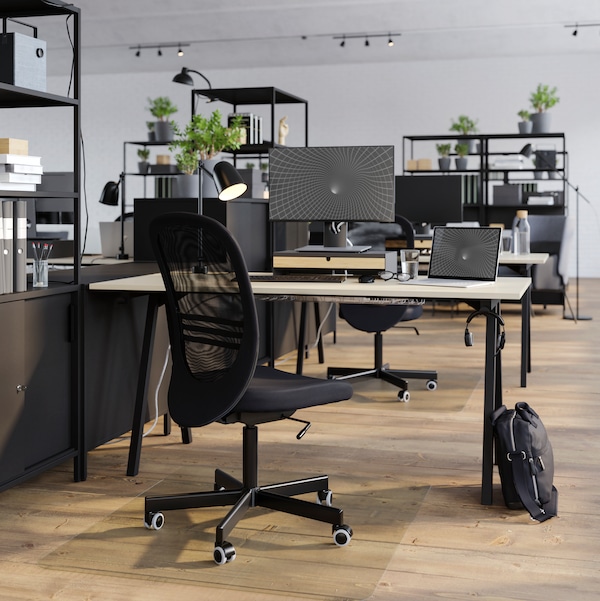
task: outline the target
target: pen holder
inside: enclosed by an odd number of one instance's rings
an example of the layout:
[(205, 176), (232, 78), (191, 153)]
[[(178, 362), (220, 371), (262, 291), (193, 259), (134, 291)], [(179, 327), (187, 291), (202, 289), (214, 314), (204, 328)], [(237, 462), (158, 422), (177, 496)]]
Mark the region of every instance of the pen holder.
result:
[(41, 260), (34, 260), (33, 265), (33, 288), (42, 287), (48, 287), (48, 260)]

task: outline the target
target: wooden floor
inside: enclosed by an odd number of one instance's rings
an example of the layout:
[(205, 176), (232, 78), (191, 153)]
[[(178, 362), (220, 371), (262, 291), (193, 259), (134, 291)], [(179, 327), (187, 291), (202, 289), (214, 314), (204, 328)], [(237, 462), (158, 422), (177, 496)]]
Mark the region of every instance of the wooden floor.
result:
[[(479, 505), (484, 323), (475, 319), (471, 324), (476, 346), (466, 349), (463, 338), (467, 310), (453, 311), (443, 304), (418, 322), (419, 337), (409, 330), (395, 330), (385, 335), (384, 358), (394, 366), (437, 368), (440, 382), (435, 392), (426, 391), (423, 382), (411, 381), (411, 402), (398, 403), (393, 387), (379, 382), (356, 383), (355, 390), (373, 399), (347, 411), (342, 404), (309, 414), (314, 426), (305, 437), (327, 449), (343, 443), (360, 458), (361, 449), (397, 451), (397, 463), (384, 465), (354, 461), (352, 469), (375, 488), (381, 479), (393, 480), (399, 473), (427, 491), (369, 599), (376, 601), (447, 599), (485, 599), (497, 601), (596, 600), (600, 595), (600, 399), (597, 351), (600, 339), (600, 280), (581, 280), (580, 314), (594, 318), (588, 321), (563, 320), (560, 307), (537, 308), (532, 324), (532, 369), (526, 389), (519, 386), (520, 317), (516, 305), (504, 306), (507, 342), (503, 357), (503, 391), (505, 405), (526, 400), (541, 414), (553, 445), (556, 465), (555, 484), (559, 491), (559, 516), (539, 525), (522, 512), (504, 508), (496, 475), (494, 505)], [(125, 476), (127, 440), (116, 441), (90, 454), (88, 481), (73, 484), (70, 463), (1, 494), (0, 600), (104, 601), (230, 599), (245, 601), (301, 599), (292, 589), (286, 596), (270, 594), (268, 569), (264, 574), (264, 591), (227, 591), (227, 578), (235, 579), (235, 564), (209, 568), (222, 571), (225, 588), (118, 577), (113, 575), (43, 568), (42, 559), (145, 492), (173, 468), (173, 458), (183, 456), (176, 431), (168, 438), (152, 436), (145, 439), (140, 474), (134, 478)], [(372, 359), (371, 337), (340, 324), (336, 345), (328, 335), (324, 352), (329, 365), (367, 365)], [(211, 448), (216, 436), (209, 428), (198, 431), (185, 456), (189, 465), (217, 452)], [(279, 427), (269, 426), (269, 441), (293, 441), (296, 426), (289, 421)], [(305, 373), (325, 375), (325, 366), (318, 364), (314, 350), (307, 361)], [(219, 427), (231, 433), (231, 445), (239, 444), (237, 427)], [(323, 591), (322, 600), (338, 598), (333, 591)], [(294, 357), (280, 366), (293, 371)], [(276, 559), (269, 567), (275, 574), (279, 567)], [(368, 498), (369, 488), (358, 492)], [(359, 535), (350, 544), (360, 545)], [(285, 456), (268, 460), (284, 462)]]

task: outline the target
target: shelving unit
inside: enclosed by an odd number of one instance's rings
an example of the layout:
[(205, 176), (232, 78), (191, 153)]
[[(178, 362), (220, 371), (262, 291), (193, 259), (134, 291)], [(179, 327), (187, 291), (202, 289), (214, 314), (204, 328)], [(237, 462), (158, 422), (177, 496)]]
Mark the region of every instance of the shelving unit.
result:
[[(503, 223), (510, 228), (516, 210), (525, 206), (533, 214), (566, 214), (568, 207), (568, 189), (565, 182), (568, 172), (568, 156), (563, 133), (547, 134), (495, 134), (463, 136), (450, 135), (434, 136), (403, 136), (403, 169), (405, 175), (434, 174), (441, 176), (452, 174), (461, 174), (477, 176), (476, 194), (464, 203), (464, 220), (477, 221), (483, 224)], [(477, 152), (468, 155), (468, 169), (456, 170), (453, 164), (450, 171), (441, 171), (436, 168), (427, 170), (407, 169), (408, 161), (426, 157), (430, 159), (433, 167), (437, 165), (436, 143), (475, 142), (478, 147)], [(531, 161), (520, 156), (520, 152), (528, 143), (536, 146), (538, 153), (542, 150), (554, 152), (556, 159), (555, 171), (551, 170), (549, 165), (534, 166)], [(507, 190), (515, 193), (515, 201), (499, 200), (498, 185), (516, 186)], [(536, 204), (535, 198), (552, 197), (554, 204)], [(556, 179), (551, 179), (550, 174), (556, 174)], [(517, 200), (520, 192), (521, 202)]]
[[(74, 458), (74, 480), (84, 479), (86, 474), (85, 456), (83, 452), (81, 423), (82, 403), (81, 375), (82, 365), (79, 350), (81, 346), (80, 261), (74, 260), (73, 282), (65, 283), (51, 282), (48, 288), (34, 290), (29, 282), (27, 291), (0, 295), (0, 321), (6, 338), (12, 342), (2, 353), (0, 361), (0, 408), (3, 418), (0, 428), (0, 491), (69, 459)], [(68, 198), (73, 200), (74, 230), (74, 252), (78, 260), (81, 247), (80, 226), (80, 64), (80, 10), (74, 6), (60, 3), (48, 4), (41, 0), (17, 0), (0, 5), (0, 17), (19, 20), (40, 17), (63, 16), (71, 18), (73, 50), (72, 98), (24, 88), (0, 82), (0, 109), (51, 107), (72, 112), (73, 189), (56, 192), (41, 191), (31, 192), (0, 191), (2, 199)]]
[(230, 105), (231, 110), (227, 112), (245, 112), (241, 109), (248, 107), (261, 105), (269, 108), (269, 118), (263, 121), (264, 133), (262, 144), (249, 144), (243, 145), (237, 150), (229, 152), (233, 155), (235, 166), (239, 156), (254, 156), (261, 157), (267, 155), (270, 149), (280, 145), (275, 141), (278, 129), (275, 112), (278, 105), (298, 104), (303, 105), (304, 126), (304, 136), (303, 145), (308, 146), (308, 101), (273, 87), (256, 87), (254, 88), (199, 89), (192, 90), (191, 106), (193, 115), (197, 112), (198, 98), (202, 97), (214, 102), (220, 102)]

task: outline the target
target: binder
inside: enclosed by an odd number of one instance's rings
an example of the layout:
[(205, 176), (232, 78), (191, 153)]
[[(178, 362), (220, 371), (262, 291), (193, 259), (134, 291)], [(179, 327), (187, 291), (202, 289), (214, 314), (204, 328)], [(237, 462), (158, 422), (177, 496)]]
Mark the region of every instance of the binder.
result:
[(2, 200), (3, 222), (3, 233), (4, 245), (2, 258), (3, 262), (4, 275), (3, 280), (4, 280), (3, 293), (13, 293), (13, 204), (13, 200)]
[(13, 266), (13, 284), (14, 292), (23, 292), (27, 290), (27, 200), (15, 200), (13, 208), (13, 231), (14, 235), (13, 254), (14, 261)]
[(0, 198), (0, 294), (4, 294), (4, 230), (3, 207), (3, 202)]

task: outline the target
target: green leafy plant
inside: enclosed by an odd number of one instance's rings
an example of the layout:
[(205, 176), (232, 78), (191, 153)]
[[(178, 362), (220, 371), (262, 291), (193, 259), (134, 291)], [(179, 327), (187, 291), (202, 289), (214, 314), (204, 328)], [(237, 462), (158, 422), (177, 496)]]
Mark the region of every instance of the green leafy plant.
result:
[(451, 151), (451, 145), (450, 143), (444, 144), (446, 143), (442, 144), (437, 144), (436, 147), (437, 151), (441, 158), (442, 157), (448, 157)]
[(521, 119), (521, 120), (525, 122), (530, 120), (530, 111), (528, 110), (522, 109), (524, 110), (520, 110), (517, 114)]
[(240, 114), (234, 118), (229, 126), (222, 125), (222, 113), (217, 109), (208, 118), (200, 114), (195, 114), (182, 131), (176, 124), (174, 128), (175, 136), (169, 147), (170, 151), (176, 151), (175, 160), (180, 171), (187, 174), (193, 174), (196, 170), (200, 160), (204, 161), (212, 158), (223, 150), (234, 150), (239, 149), (242, 132), (242, 122), (243, 118)]
[(150, 150), (144, 147), (145, 148), (140, 148), (137, 150), (137, 154), (140, 160), (143, 161), (148, 161), (150, 154)]
[(534, 109), (538, 112), (543, 112), (555, 106), (560, 100), (557, 94), (557, 87), (550, 88), (550, 86), (539, 83), (535, 91), (530, 94), (530, 101)]
[(456, 120), (452, 120), (450, 131), (454, 131), (458, 132), (463, 135), (468, 135), (477, 132), (477, 121), (472, 119), (465, 115), (460, 115)]
[(177, 112), (178, 110), (177, 106), (173, 104), (169, 98), (164, 96), (162, 96), (154, 99), (148, 98), (148, 102), (149, 104), (148, 109), (155, 118), (161, 121), (168, 121), (168, 117)]
[(255, 168), (255, 164), (251, 162), (247, 162), (245, 166), (247, 170), (248, 169), (253, 169)]
[(146, 124), (148, 131), (150, 132), (154, 131), (155, 126), (155, 122), (153, 121), (147, 121)]
[(455, 151), (458, 156), (462, 158), (463, 158), (468, 155), (469, 149), (469, 148), (468, 144), (461, 143), (457, 143), (455, 146)]

